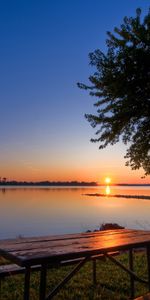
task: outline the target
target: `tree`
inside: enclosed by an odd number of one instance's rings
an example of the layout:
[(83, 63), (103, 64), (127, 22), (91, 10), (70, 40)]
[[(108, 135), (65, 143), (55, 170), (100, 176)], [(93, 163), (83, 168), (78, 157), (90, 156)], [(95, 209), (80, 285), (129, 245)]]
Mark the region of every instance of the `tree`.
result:
[(114, 33), (107, 32), (108, 37), (106, 41), (107, 48), (106, 55), (98, 49), (89, 54), (90, 61), (90, 65), (96, 67), (96, 72), (89, 77), (90, 85), (78, 83), (79, 87), (89, 91), (90, 95), (98, 98), (98, 101), (94, 104), (97, 108), (97, 112), (95, 115), (86, 113), (85, 117), (91, 124), (93, 128), (97, 127), (96, 135), (98, 136), (90, 141), (99, 143), (100, 150), (110, 144), (112, 145), (116, 143), (120, 140), (129, 145), (125, 157), (127, 160), (126, 165), (130, 165), (132, 169), (139, 169), (141, 166), (144, 170), (146, 175), (150, 174), (150, 9), (146, 16), (141, 21), (141, 10), (137, 8), (135, 18), (131, 17), (125, 17), (122, 25), (118, 28), (114, 27)]

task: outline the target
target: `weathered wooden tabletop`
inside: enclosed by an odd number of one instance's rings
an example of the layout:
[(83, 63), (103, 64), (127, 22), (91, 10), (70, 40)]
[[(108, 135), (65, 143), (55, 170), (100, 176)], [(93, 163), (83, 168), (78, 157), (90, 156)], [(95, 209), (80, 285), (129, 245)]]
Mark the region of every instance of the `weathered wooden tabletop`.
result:
[(150, 231), (123, 229), (115, 230), (102, 231), (86, 233), (49, 236), (28, 238), (24, 238), (5, 240), (0, 240), (0, 255), (21, 266), (28, 266), (46, 263), (54, 263), (54, 264), (63, 260), (75, 259), (76, 258), (89, 256), (107, 252), (120, 250), (140, 247), (147, 246), (150, 242)]

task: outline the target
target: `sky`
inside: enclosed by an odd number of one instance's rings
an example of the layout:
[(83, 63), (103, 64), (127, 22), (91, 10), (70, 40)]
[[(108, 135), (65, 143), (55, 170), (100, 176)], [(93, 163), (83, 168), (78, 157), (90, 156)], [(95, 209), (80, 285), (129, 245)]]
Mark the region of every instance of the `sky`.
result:
[(121, 24), (124, 16), (135, 16), (136, 7), (142, 8), (143, 14), (148, 13), (149, 1), (144, 0), (128, 0), (124, 1), (116, 0), (46, 0), (42, 1), (26, 0), (19, 1), (1, 0), (0, 5), (0, 38), (1, 42), (0, 51), (0, 177), (5, 177), (11, 180), (33, 180), (70, 181), (74, 180), (83, 181), (95, 181), (103, 184), (105, 176), (110, 176), (113, 183), (150, 183), (150, 175), (142, 180), (143, 170), (133, 171), (125, 165), (124, 156), (127, 148), (120, 142), (114, 146), (109, 147), (103, 150), (98, 149), (99, 145), (89, 141), (95, 136), (95, 131), (85, 119), (83, 114), (96, 112), (93, 107), (94, 99), (90, 97), (86, 91), (80, 90), (77, 86), (77, 82), (88, 83), (88, 78), (94, 71), (89, 64), (88, 54), (96, 49), (106, 50), (106, 32)]

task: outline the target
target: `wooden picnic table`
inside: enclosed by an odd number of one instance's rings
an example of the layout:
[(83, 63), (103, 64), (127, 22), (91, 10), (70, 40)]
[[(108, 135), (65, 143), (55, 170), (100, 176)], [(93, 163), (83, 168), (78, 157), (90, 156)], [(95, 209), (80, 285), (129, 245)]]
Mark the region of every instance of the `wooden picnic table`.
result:
[[(48, 300), (52, 298), (66, 282), (68, 282), (77, 271), (92, 257), (102, 254), (119, 266), (125, 271), (129, 273), (131, 281), (131, 290), (132, 298), (134, 295), (134, 280), (138, 280), (148, 285), (150, 291), (150, 231), (126, 229), (118, 229), (116, 230), (112, 230), (92, 232), (86, 233), (72, 234), (49, 236), (3, 240), (0, 241), (0, 255), (14, 263), (25, 268), (25, 277), (24, 300), (29, 300), (30, 295), (29, 291), (30, 283), (30, 274), (32, 266), (41, 265), (39, 300)], [(81, 260), (78, 265), (74, 268), (72, 272), (68, 274), (64, 280), (46, 297), (46, 276), (47, 268), (56, 266), (65, 261), (72, 261), (80, 258)], [(147, 253), (148, 273), (148, 282), (140, 278), (133, 272), (133, 249), (142, 247), (146, 248)], [(123, 250), (129, 250), (129, 270), (117, 260), (108, 253), (114, 251), (120, 251)]]

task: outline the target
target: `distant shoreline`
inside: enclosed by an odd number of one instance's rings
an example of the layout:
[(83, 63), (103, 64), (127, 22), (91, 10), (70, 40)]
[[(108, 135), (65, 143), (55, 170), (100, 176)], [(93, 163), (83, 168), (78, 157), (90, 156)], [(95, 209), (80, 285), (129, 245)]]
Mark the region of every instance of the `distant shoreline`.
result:
[[(12, 180), (14, 181), (0, 181), (0, 187), (13, 186), (19, 187), (20, 186), (27, 186), (25, 187), (32, 186), (47, 186), (45, 187), (54, 186), (74, 186), (78, 187), (82, 186), (97, 187), (105, 186), (105, 184), (99, 184), (95, 182), (81, 182), (75, 181), (65, 182), (67, 181), (62, 182), (44, 181), (36, 182), (16, 181)], [(146, 184), (131, 184), (123, 183), (120, 183), (116, 184), (110, 184), (110, 187), (117, 186), (128, 186), (126, 187), (135, 186), (140, 187), (145, 186), (150, 187), (150, 183)]]
[(0, 187), (3, 186), (1, 187), (12, 186), (47, 186), (45, 187), (52, 186), (98, 186), (96, 182), (79, 182), (75, 181), (67, 182), (51, 182), (47, 181), (35, 182), (22, 182), (12, 181), (8, 181), (6, 182), (0, 182)]
[(148, 195), (128, 195), (122, 194), (124, 195), (118, 194), (112, 194), (106, 195), (108, 194), (102, 194), (97, 193), (93, 194), (82, 194), (84, 195), (92, 197), (90, 196), (94, 197), (92, 196), (99, 197), (110, 197), (125, 198), (130, 198), (139, 199), (150, 200), (150, 196)]

